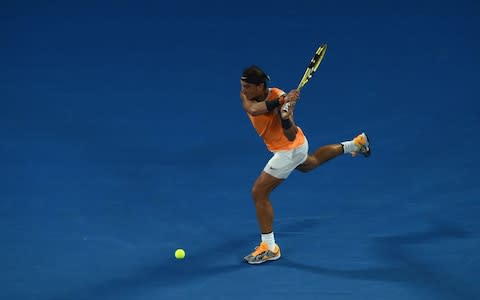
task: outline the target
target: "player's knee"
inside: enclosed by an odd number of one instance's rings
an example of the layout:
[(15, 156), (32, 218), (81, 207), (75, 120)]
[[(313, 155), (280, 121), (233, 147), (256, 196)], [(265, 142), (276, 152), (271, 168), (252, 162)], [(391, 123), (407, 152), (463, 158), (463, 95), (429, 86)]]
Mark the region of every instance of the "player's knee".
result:
[(304, 167), (300, 167), (298, 168), (297, 169), (297, 170), (303, 173), (306, 173), (310, 171), (311, 170)]
[(253, 200), (256, 202), (266, 198), (265, 196), (268, 194), (265, 188), (259, 185), (255, 184), (252, 188), (251, 193)]
[(306, 173), (312, 171), (316, 166), (316, 161), (312, 160), (309, 161), (309, 162), (299, 166), (298, 168), (296, 169), (303, 173)]

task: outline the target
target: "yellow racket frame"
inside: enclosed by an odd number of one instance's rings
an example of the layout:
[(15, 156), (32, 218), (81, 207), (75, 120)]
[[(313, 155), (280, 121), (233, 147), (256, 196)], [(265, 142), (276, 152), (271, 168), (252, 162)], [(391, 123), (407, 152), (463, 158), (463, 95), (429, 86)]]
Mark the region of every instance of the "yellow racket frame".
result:
[(327, 48), (327, 44), (322, 44), (317, 50), (314, 56), (311, 60), (297, 88), (299, 90), (301, 90), (312, 77), (318, 68), (325, 55)]

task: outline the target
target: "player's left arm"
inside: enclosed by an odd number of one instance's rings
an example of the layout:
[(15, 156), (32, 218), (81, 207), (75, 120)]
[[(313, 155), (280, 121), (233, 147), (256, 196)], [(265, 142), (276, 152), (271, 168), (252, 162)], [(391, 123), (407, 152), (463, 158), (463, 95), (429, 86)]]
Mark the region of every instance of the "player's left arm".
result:
[(293, 114), (296, 102), (299, 98), (300, 94), (298, 90), (292, 90), (286, 96), (291, 101), (288, 101), (289, 105), (289, 110), (284, 110), (280, 108), (279, 115), (284, 134), (290, 142), (295, 139), (298, 129), (293, 118)]
[[(295, 140), (296, 135), (298, 130), (298, 128), (295, 123), (293, 116), (293, 109), (294, 105), (291, 105), (289, 110), (287, 112), (280, 110), (279, 112), (279, 116), (281, 120), (281, 124), (283, 129), (283, 133), (288, 140), (291, 141)], [(294, 103), (293, 101), (292, 104)]]
[(296, 135), (298, 130), (298, 128), (295, 123), (293, 115), (293, 113), (296, 102), (290, 102), (290, 106), (288, 111), (279, 110), (279, 116), (281, 120), (281, 125), (283, 129), (283, 133), (288, 140), (291, 141), (295, 140)]

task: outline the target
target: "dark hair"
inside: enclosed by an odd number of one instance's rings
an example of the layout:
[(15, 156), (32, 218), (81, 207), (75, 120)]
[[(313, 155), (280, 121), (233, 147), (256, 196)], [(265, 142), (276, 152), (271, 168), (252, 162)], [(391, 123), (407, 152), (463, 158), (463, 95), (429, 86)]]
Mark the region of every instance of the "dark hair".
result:
[(257, 66), (256, 65), (252, 65), (244, 70), (242, 74), (241, 80), (245, 81), (245, 82), (257, 85), (260, 85), (262, 82), (266, 88), (267, 85), (266, 82), (271, 78), (261, 69)]

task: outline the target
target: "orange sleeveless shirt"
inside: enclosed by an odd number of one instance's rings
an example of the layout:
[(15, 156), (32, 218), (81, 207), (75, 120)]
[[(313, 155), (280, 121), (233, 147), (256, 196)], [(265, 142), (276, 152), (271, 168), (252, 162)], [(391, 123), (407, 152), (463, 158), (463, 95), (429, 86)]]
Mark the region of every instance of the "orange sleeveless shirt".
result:
[[(276, 110), (257, 116), (253, 116), (247, 113), (254, 127), (259, 135), (263, 140), (268, 149), (273, 152), (275, 151), (290, 150), (301, 146), (305, 141), (305, 137), (303, 132), (300, 127), (297, 126), (298, 130), (295, 138), (293, 141), (289, 141), (283, 132), (283, 127), (282, 129), (280, 118)], [(284, 91), (277, 88), (270, 88), (269, 93), (266, 100), (273, 100), (284, 94)]]

